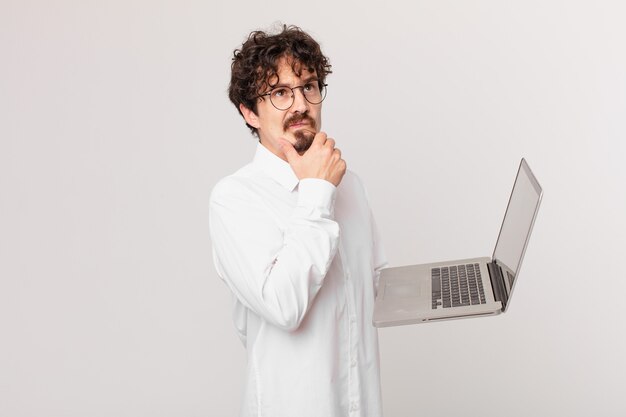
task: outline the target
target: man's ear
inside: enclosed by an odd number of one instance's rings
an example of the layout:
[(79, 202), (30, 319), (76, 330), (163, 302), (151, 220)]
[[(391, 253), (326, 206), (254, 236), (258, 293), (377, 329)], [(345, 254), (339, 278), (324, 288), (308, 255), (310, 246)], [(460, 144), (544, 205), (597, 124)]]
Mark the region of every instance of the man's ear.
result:
[(257, 129), (261, 126), (260, 125), (258, 115), (256, 115), (253, 111), (242, 104), (241, 105), (240, 103), (239, 108), (247, 124), (251, 125), (252, 126)]

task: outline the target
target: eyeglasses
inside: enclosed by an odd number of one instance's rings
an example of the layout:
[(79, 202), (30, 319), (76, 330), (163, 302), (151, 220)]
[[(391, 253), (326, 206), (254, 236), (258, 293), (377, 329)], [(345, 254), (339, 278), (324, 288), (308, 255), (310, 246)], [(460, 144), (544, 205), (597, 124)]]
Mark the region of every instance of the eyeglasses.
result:
[(269, 96), (270, 101), (275, 108), (282, 111), (288, 110), (293, 105), (295, 98), (295, 89), (301, 89), (304, 97), (309, 104), (320, 104), (325, 98), (328, 84), (323, 84), (316, 80), (312, 80), (304, 85), (291, 88), (292, 87), (282, 86), (276, 87), (265, 93), (258, 96), (259, 97)]

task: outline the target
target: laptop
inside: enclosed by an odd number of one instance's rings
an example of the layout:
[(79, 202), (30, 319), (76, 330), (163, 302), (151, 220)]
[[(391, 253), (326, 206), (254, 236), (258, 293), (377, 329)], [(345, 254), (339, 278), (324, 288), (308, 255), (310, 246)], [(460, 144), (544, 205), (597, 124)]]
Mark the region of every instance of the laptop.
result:
[(373, 321), (374, 326), (379, 327), (394, 326), (464, 318), (490, 316), (505, 312), (509, 306), (525, 252), (544, 192), (524, 158), (520, 163), (504, 217), (492, 256), (416, 265), (387, 268), (381, 271), (378, 291), (375, 302)]

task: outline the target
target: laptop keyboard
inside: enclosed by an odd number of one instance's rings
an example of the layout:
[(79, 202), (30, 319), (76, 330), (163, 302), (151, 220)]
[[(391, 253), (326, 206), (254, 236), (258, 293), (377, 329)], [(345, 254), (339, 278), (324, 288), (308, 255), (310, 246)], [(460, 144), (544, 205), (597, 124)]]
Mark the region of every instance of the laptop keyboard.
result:
[(444, 267), (431, 268), (432, 289), (432, 309), (437, 309), (440, 305), (444, 308), (466, 306), (486, 303), (479, 265), (478, 263), (471, 264), (459, 265)]

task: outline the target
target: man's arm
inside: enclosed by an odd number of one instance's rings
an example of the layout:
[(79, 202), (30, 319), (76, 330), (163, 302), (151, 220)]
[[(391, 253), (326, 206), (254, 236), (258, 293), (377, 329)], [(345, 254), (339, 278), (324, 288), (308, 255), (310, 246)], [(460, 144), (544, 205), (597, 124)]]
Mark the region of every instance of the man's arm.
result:
[(372, 227), (373, 243), (373, 249), (374, 271), (374, 294), (377, 295), (379, 287), (379, 282), (381, 271), (388, 266), (388, 262), (383, 247), (379, 231), (373, 216), (370, 211), (371, 227)]
[(332, 216), (335, 188), (331, 183), (317, 179), (309, 179), (300, 181), (298, 202), (290, 217), (286, 219), (284, 230), (279, 228), (276, 217), (278, 213), (271, 213), (266, 207), (265, 203), (241, 197), (250, 194), (244, 183), (229, 177), (216, 186), (211, 196), (210, 209), (210, 224), (215, 264), (219, 275), (243, 304), (265, 320), (286, 330), (294, 330), (299, 327), (321, 285), (336, 252), (340, 230)]
[(218, 272), (241, 302), (267, 321), (287, 330), (293, 330), (299, 327), (321, 285), (336, 252), (339, 238), (339, 227), (332, 217), (336, 187), (343, 177), (346, 167), (339, 151), (334, 145), (334, 140), (319, 132), (309, 150), (300, 156), (287, 141), (281, 147), (294, 171), (300, 180), (297, 206), (286, 222), (286, 227), (283, 231), (277, 226), (276, 217), (281, 215), (270, 211), (271, 201), (255, 201), (249, 197), (255, 193), (245, 189), (246, 185), (232, 178), (223, 181), (213, 190), (210, 206), (210, 223), (215, 262)]

